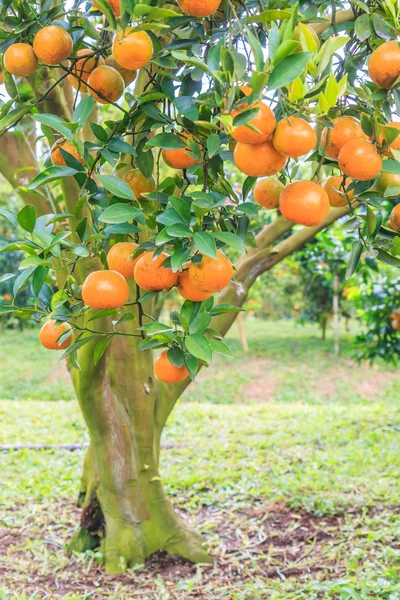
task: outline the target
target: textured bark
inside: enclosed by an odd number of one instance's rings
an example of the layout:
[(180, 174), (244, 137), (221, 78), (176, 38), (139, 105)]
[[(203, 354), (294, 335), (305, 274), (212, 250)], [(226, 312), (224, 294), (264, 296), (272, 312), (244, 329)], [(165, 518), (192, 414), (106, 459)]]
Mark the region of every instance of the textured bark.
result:
[[(123, 336), (114, 337), (107, 353), (96, 366), (93, 362), (94, 344), (90, 343), (81, 348), (79, 356), (82, 371), (73, 371), (72, 376), (77, 396), (91, 436), (91, 443), (86, 456), (80, 492), (80, 503), (82, 507), (82, 518), (80, 527), (69, 544), (69, 551), (78, 551), (99, 546), (107, 573), (118, 573), (130, 566), (143, 563), (146, 558), (158, 550), (164, 550), (173, 554), (178, 554), (194, 562), (210, 562), (210, 558), (203, 546), (201, 537), (188, 529), (182, 520), (175, 512), (164, 491), (159, 473), (159, 458), (161, 429), (156, 420), (156, 405), (162, 401), (163, 388), (155, 385), (152, 354), (138, 352), (137, 347), (140, 338)], [(124, 333), (131, 334), (136, 330), (137, 324), (126, 323)], [(99, 330), (110, 325), (105, 322), (94, 321)]]

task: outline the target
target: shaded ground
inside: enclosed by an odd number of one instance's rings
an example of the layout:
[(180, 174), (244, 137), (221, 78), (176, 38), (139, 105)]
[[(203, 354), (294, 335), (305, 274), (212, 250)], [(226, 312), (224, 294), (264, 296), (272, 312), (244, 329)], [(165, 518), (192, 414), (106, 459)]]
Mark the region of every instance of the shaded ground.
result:
[[(53, 450), (0, 453), (0, 600), (88, 599), (127, 600), (323, 600), (400, 600), (400, 435), (400, 378), (395, 370), (380, 365), (372, 368), (354, 363), (345, 344), (340, 360), (330, 354), (331, 342), (321, 343), (312, 329), (293, 329), (292, 324), (249, 324), (249, 352), (245, 357), (234, 334), (230, 341), (234, 351), (234, 361), (220, 360), (200, 377), (200, 382), (191, 387), (169, 421), (164, 440), (187, 445), (163, 449), (161, 475), (176, 508), (202, 533), (215, 561), (212, 567), (195, 566), (160, 554), (136, 570), (117, 578), (105, 577), (93, 553), (68, 559), (63, 549), (80, 516), (74, 505), (84, 453)], [(36, 332), (29, 332), (17, 342), (12, 333), (6, 361), (14, 376), (0, 363), (0, 444), (46, 443), (53, 444), (86, 442), (88, 437), (75, 401), (57, 400), (57, 393), (69, 399), (71, 388), (52, 354), (37, 351)], [(41, 393), (42, 399), (20, 400)], [(27, 351), (29, 360), (21, 366)]]
[[(207, 527), (207, 539), (215, 559), (214, 566), (194, 566), (179, 558), (172, 558), (161, 552), (147, 562), (146, 566), (122, 576), (107, 577), (96, 564), (94, 556), (76, 556), (69, 560), (63, 556), (60, 546), (60, 529), (70, 535), (78, 515), (76, 509), (67, 504), (59, 506), (61, 526), (56, 514), (45, 518), (45, 527), (38, 528), (38, 519), (44, 518), (41, 512), (26, 519), (23, 527), (0, 528), (0, 577), (5, 587), (16, 598), (20, 594), (40, 594), (40, 598), (58, 598), (77, 597), (98, 599), (111, 598), (136, 598), (223, 599), (232, 597), (245, 598), (268, 598), (267, 593), (275, 594), (280, 586), (294, 578), (301, 583), (309, 580), (338, 579), (346, 575), (348, 554), (353, 547), (355, 537), (365, 535), (366, 528), (383, 519), (397, 518), (397, 511), (383, 515), (362, 516), (350, 510), (341, 515), (318, 517), (302, 510), (298, 511), (289, 510), (282, 501), (265, 506), (261, 505), (233, 514), (228, 510), (216, 511), (212, 509), (202, 510), (195, 520), (198, 527)], [(400, 549), (400, 542), (393, 540), (389, 547), (394, 553)], [(274, 594), (274, 598), (299, 598), (299, 594), (292, 597), (289, 592), (283, 596)], [(38, 556), (35, 551), (41, 547), (42, 551)], [(326, 597), (324, 593), (313, 597)], [(365, 552), (364, 561), (369, 558)]]

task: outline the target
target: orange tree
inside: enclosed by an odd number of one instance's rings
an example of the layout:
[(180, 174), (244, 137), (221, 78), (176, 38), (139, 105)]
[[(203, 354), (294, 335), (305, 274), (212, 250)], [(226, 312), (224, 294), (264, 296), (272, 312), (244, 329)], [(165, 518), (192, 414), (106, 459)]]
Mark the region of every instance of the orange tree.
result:
[[(351, 213), (349, 223), (358, 233), (348, 264), (351, 275), (365, 251), (393, 264), (399, 264), (398, 218), (384, 226), (398, 194), (400, 173), (398, 129), (393, 124), (400, 97), (397, 87), (400, 73), (399, 16), (395, 1), (365, 3), (356, 1), (347, 10), (340, 1), (296, 3), (261, 0), (112, 0), (96, 0), (93, 7), (79, 0), (70, 6), (48, 0), (39, 3), (14, 0), (1, 4), (2, 75), (8, 94), (0, 109), (0, 172), (19, 193), (24, 205), (17, 214), (3, 207), (0, 214), (18, 227), (19, 240), (2, 250), (25, 253), (13, 280), (13, 299), (0, 306), (2, 314), (18, 310), (20, 290), (29, 288), (30, 301), (24, 312), (46, 322), (39, 337), (46, 347), (60, 349), (66, 359), (91, 439), (84, 466), (79, 499), (83, 517), (68, 549), (82, 551), (99, 547), (107, 571), (114, 574), (162, 549), (201, 563), (210, 560), (200, 537), (187, 529), (165, 495), (159, 471), (160, 437), (175, 403), (201, 367), (210, 363), (214, 353), (230, 354), (223, 339), (255, 280), (335, 221)], [(176, 285), (184, 301), (165, 324), (154, 318), (156, 299)], [(267, 225), (258, 216), (257, 204), (275, 212)], [(226, 256), (228, 246), (241, 255), (234, 268)], [(162, 351), (153, 366), (153, 349)], [(242, 188), (229, 182), (244, 181)]]

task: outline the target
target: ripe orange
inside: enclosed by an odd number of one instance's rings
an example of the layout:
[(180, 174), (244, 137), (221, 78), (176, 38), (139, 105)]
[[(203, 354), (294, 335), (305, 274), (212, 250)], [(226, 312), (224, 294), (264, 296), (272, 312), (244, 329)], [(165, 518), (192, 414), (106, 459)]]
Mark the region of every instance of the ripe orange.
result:
[(396, 330), (400, 330), (400, 309), (395, 312), (394, 312), (390, 315), (392, 327)]
[[(162, 150), (162, 156), (165, 163), (170, 167), (176, 169), (186, 169), (195, 164), (199, 164), (199, 160), (195, 159), (187, 154), (192, 151), (188, 145), (187, 147), (179, 149), (174, 150), (170, 150), (166, 149)], [(188, 137), (192, 138), (194, 136), (189, 136), (185, 134), (181, 136), (187, 139)]]
[(230, 282), (233, 274), (233, 268), (231, 262), (222, 252), (218, 250), (216, 259), (203, 255), (199, 263), (191, 263), (188, 270), (190, 283), (199, 291), (212, 294), (221, 290)]
[(155, 189), (155, 181), (153, 177), (147, 178), (142, 174), (140, 170), (136, 169), (132, 169), (125, 175), (124, 180), (128, 185), (134, 194), (137, 200), (139, 200), (143, 198), (142, 194), (153, 192)]
[(315, 132), (308, 122), (303, 119), (296, 117), (290, 116), (278, 122), (273, 137), (273, 145), (278, 152), (288, 157), (299, 157), (308, 153), (315, 148), (317, 141), (317, 137)]
[(325, 190), (319, 185), (310, 181), (297, 181), (288, 185), (282, 193), (280, 197), (280, 209), (283, 216), (290, 221), (307, 226), (314, 226), (318, 224), (326, 218), (329, 212), (329, 199)]
[(29, 44), (23, 43), (15, 43), (8, 47), (4, 54), (4, 65), (6, 70), (13, 75), (20, 77), (27, 77), (33, 74), (36, 70), (38, 66), (38, 60), (33, 49)]
[(114, 39), (112, 50), (115, 59), (123, 68), (131, 70), (137, 70), (147, 65), (151, 60), (153, 53), (153, 44), (149, 35), (144, 31), (136, 31), (132, 28), (127, 28), (118, 32)]
[(276, 151), (271, 141), (267, 141), (261, 144), (253, 145), (237, 143), (234, 152), (234, 160), (238, 169), (248, 176), (262, 177), (274, 175), (284, 167), (286, 160), (285, 156)]
[(215, 12), (221, 4), (221, 0), (178, 0), (178, 4), (182, 11), (191, 16), (198, 17), (205, 17), (209, 16)]
[(333, 159), (337, 159), (340, 151), (344, 144), (355, 138), (361, 138), (367, 141), (368, 137), (363, 131), (359, 120), (351, 116), (342, 116), (333, 120), (333, 129), (325, 128), (323, 131), (321, 139), (321, 149), (325, 151), (325, 155)]
[(178, 291), (181, 296), (187, 300), (195, 302), (201, 302), (211, 297), (212, 293), (208, 292), (203, 292), (197, 289), (191, 282), (189, 275), (189, 271), (185, 269), (179, 276), (177, 286)]
[(116, 102), (123, 94), (125, 86), (124, 81), (120, 73), (111, 67), (106, 65), (102, 65), (95, 68), (90, 74), (88, 80), (89, 93), (93, 96), (96, 101), (102, 104), (106, 104), (110, 102)]
[(389, 221), (391, 226), (395, 231), (400, 232), (400, 203), (393, 208), (393, 209), (390, 216), (390, 221)]
[(338, 161), (340, 169), (347, 175), (357, 180), (364, 181), (370, 180), (378, 175), (382, 167), (382, 158), (374, 144), (360, 138), (356, 138), (346, 143), (342, 148), (339, 154)]
[(104, 65), (105, 61), (103, 57), (99, 55), (93, 56), (93, 52), (88, 49), (82, 49), (77, 52), (77, 55), (82, 57), (73, 64), (72, 74), (68, 75), (68, 79), (74, 88), (82, 92), (87, 92), (88, 88), (85, 82), (87, 82), (90, 74), (97, 66)]
[[(346, 197), (343, 192), (344, 192), (342, 184), (343, 182), (343, 177), (339, 175), (330, 177), (324, 182), (323, 187), (328, 196), (331, 207), (343, 207), (348, 205), (348, 201)], [(352, 190), (346, 194), (350, 201), (354, 196), (354, 191)], [(346, 190), (351, 183), (350, 181), (349, 181), (346, 185)]]
[(62, 27), (55, 25), (50, 25), (39, 30), (36, 34), (33, 41), (33, 49), (38, 59), (42, 62), (49, 65), (56, 65), (67, 59), (70, 55), (73, 49), (73, 41), (69, 33)]
[(135, 259), (131, 259), (131, 256), (138, 246), (138, 244), (131, 242), (118, 242), (109, 251), (107, 255), (108, 268), (119, 273), (127, 279), (134, 278), (134, 269), (140, 257), (136, 257)]
[(278, 179), (270, 177), (272, 178), (261, 179), (256, 185), (254, 189), (254, 198), (257, 203), (264, 207), (268, 209), (275, 209), (279, 207), (279, 201), (280, 195), (284, 189), (284, 186)]
[[(73, 342), (72, 328), (68, 323), (64, 322), (56, 325), (56, 320), (52, 319), (45, 323), (40, 330), (39, 337), (40, 343), (46, 348), (52, 350), (63, 350), (68, 348)], [(61, 336), (68, 332), (72, 333), (60, 343), (58, 341)]]
[(66, 166), (65, 160), (60, 150), (61, 149), (74, 157), (78, 161), (83, 165), (84, 161), (72, 143), (65, 138), (61, 138), (55, 142), (51, 149), (51, 158), (53, 165), (62, 166)]
[(160, 356), (156, 359), (154, 367), (156, 377), (165, 383), (174, 383), (182, 381), (188, 376), (188, 372), (185, 366), (179, 367), (176, 366), (171, 363), (168, 358), (168, 350), (162, 352)]
[(376, 187), (379, 192), (384, 193), (388, 187), (392, 185), (396, 186), (400, 186), (400, 174), (395, 174), (384, 172), (382, 172), (379, 176), (376, 181)]
[[(257, 128), (261, 132), (259, 133), (251, 129), (246, 125), (244, 125), (234, 128), (231, 134), (236, 141), (247, 144), (257, 144), (262, 143), (268, 140), (272, 134), (275, 128), (276, 122), (275, 115), (265, 102), (258, 102), (254, 104), (254, 108), (259, 107), (259, 112), (247, 123)], [(238, 109), (234, 109), (231, 114), (232, 118), (234, 118), (242, 112), (243, 108)]]
[(398, 319), (393, 319), (391, 323), (394, 330), (400, 330), (400, 320)]
[[(393, 121), (386, 124), (385, 127), (388, 127), (399, 130), (399, 134), (397, 136), (389, 145), (385, 147), (382, 151), (385, 155), (389, 157), (393, 157), (391, 150), (400, 150), (400, 121)], [(379, 136), (378, 143), (383, 146), (384, 143), (384, 137), (382, 133)]]
[(126, 87), (135, 80), (137, 75), (137, 70), (131, 70), (123, 68), (115, 59), (113, 55), (111, 55), (106, 58), (105, 63), (109, 66), (117, 70), (121, 75), (123, 79)]
[(371, 55), (368, 67), (370, 77), (375, 84), (383, 88), (388, 89), (392, 87), (396, 80), (400, 75), (400, 47), (398, 42), (394, 40), (385, 42), (376, 49)]
[(129, 295), (129, 288), (126, 280), (121, 274), (115, 271), (110, 270), (108, 271), (94, 271), (86, 278), (82, 287), (82, 297), (86, 305), (95, 310), (112, 309), (116, 309), (121, 307), (127, 302)]
[[(106, 0), (107, 2), (110, 6), (114, 15), (117, 19), (120, 15), (120, 0)], [(102, 11), (101, 7), (97, 4), (96, 0), (94, 0), (93, 4), (96, 9), (102, 12)]]
[(173, 272), (171, 269), (161, 266), (162, 264), (168, 256), (167, 254), (163, 253), (154, 259), (154, 252), (149, 252), (140, 256), (135, 267), (134, 276), (136, 282), (144, 291), (156, 291), (167, 290), (175, 286), (178, 280), (178, 274)]

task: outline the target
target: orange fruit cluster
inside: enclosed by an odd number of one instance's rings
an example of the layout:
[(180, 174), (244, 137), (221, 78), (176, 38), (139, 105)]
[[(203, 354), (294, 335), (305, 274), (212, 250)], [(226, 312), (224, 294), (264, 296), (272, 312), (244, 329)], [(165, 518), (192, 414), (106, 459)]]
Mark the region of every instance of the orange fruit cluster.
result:
[(36, 71), (39, 61), (52, 66), (59, 64), (70, 56), (73, 49), (73, 41), (70, 35), (63, 27), (56, 25), (49, 25), (39, 30), (36, 34), (33, 41), (33, 47), (26, 43), (15, 43), (8, 47), (4, 54), (4, 64), (7, 71), (13, 75), (20, 77), (27, 77), (31, 75)]
[[(134, 258), (132, 256), (138, 246), (135, 242), (120, 242), (111, 247), (107, 255), (107, 262), (110, 270), (96, 271), (89, 274), (82, 285), (82, 299), (87, 306), (95, 310), (118, 309), (125, 305), (129, 296), (129, 287), (127, 281), (131, 279), (142, 289), (147, 292), (157, 292), (177, 286), (178, 291), (184, 299), (199, 302), (208, 299), (214, 293), (221, 290), (230, 282), (233, 272), (232, 264), (222, 252), (218, 250), (216, 259), (201, 255), (200, 262), (193, 262), (180, 273), (175, 273), (163, 264), (169, 257), (165, 252), (155, 257), (155, 252), (146, 252)], [(173, 365), (168, 358), (168, 351), (164, 351), (158, 358), (155, 364), (155, 374), (163, 382), (172, 383), (184, 380), (188, 375), (186, 367)], [(50, 322), (45, 325), (46, 329), (39, 339), (47, 348), (60, 349), (68, 347), (72, 341), (72, 336), (58, 346), (57, 339), (71, 328), (67, 323), (50, 330)]]
[[(250, 108), (258, 108), (258, 113), (246, 124), (233, 128), (231, 135), (237, 142), (234, 152), (234, 161), (239, 170), (248, 176), (261, 177), (271, 176), (279, 172), (285, 165), (287, 158), (296, 158), (309, 153), (316, 146), (317, 140), (316, 133), (310, 124), (302, 118), (291, 116), (283, 118), (277, 124), (274, 114), (267, 104), (258, 99)], [(248, 103), (244, 103), (239, 108), (232, 111), (231, 115), (234, 119), (244, 110), (249, 109)], [(248, 97), (252, 90), (247, 86), (240, 86), (240, 90)]]

